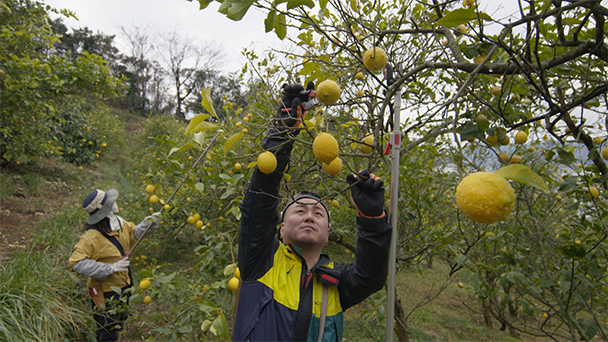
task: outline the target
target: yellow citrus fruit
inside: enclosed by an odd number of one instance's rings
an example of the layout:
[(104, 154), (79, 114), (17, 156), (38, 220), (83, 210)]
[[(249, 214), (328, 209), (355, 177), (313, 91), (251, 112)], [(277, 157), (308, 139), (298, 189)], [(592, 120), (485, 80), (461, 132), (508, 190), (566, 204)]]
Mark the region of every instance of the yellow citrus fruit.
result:
[(362, 140), (363, 144), (360, 145), (363, 152), (363, 153), (368, 154), (372, 151), (372, 147), (374, 140), (374, 136), (372, 135), (366, 135)]
[(357, 72), (355, 76), (357, 80), (362, 81), (363, 81), (365, 77), (363, 73), (361, 72)]
[(502, 87), (500, 86), (495, 86), (491, 88), (491, 92), (494, 96), (498, 97), (499, 96), (502, 94)]
[(198, 221), (200, 218), (201, 217), (199, 213), (195, 213), (197, 214), (193, 215), (195, 219), (195, 221)]
[(150, 194), (152, 194), (154, 192), (155, 188), (153, 185), (148, 185), (145, 189), (146, 192)]
[(188, 196), (186, 199), (187, 202), (190, 202), (191, 200), (190, 196), (189, 198)]
[(326, 105), (331, 105), (337, 102), (340, 96), (340, 87), (335, 81), (331, 80), (325, 80), (319, 84), (316, 91), (317, 95), (317, 99), (322, 103)]
[(284, 174), (283, 177), (287, 183), (288, 182), (291, 180), (291, 175), (289, 174)]
[(196, 228), (201, 229), (203, 227), (204, 223), (200, 220), (197, 220), (195, 224)]
[(325, 172), (332, 176), (334, 176), (338, 174), (341, 170), (342, 166), (342, 160), (338, 157), (337, 157), (328, 164), (323, 162), (323, 168)]
[(151, 285), (151, 281), (150, 280), (146, 278), (147, 279), (143, 279), (139, 284), (139, 289), (143, 291), (147, 290)]
[(591, 185), (588, 189), (590, 196), (591, 196), (595, 199), (597, 199), (599, 196), (599, 191), (596, 187), (592, 186)]
[(602, 149), (601, 154), (604, 159), (608, 160), (608, 147), (604, 147), (606, 148)]
[(503, 137), (505, 138), (499, 140), (499, 143), (504, 146), (504, 145), (508, 145), (510, 142), (510, 138), (507, 136)]
[(594, 142), (598, 145), (599, 145), (603, 142), (603, 138), (601, 137), (596, 137), (595, 139), (594, 137)]
[(519, 155), (513, 155), (510, 160), (511, 163), (521, 163), (522, 159)]
[(360, 89), (357, 91), (357, 96), (359, 97), (363, 97), (364, 95), (364, 91)]
[(489, 172), (477, 172), (464, 177), (457, 187), (455, 195), (458, 208), (468, 217), (477, 222), (484, 223), (491, 223), (504, 220), (513, 207), (515, 203), (516, 198), (514, 190), (505, 178), (497, 174)]
[(533, 146), (529, 146), (527, 150), (529, 151), (527, 152), (534, 152), (535, 151), (535, 147)]
[(169, 204), (165, 204), (163, 208), (165, 209), (163, 210), (169, 210), (170, 209), (170, 205)]
[(479, 64), (487, 57), (484, 55), (480, 56), (478, 56), (473, 59), (475, 63)]
[(194, 218), (196, 217), (190, 216), (187, 219), (187, 223), (191, 225), (195, 224), (197, 220)]
[(488, 121), (487, 117), (483, 114), (479, 114), (476, 118), (476, 122), (479, 123), (483, 122)]
[(366, 68), (372, 71), (376, 71), (383, 70), (386, 64), (388, 59), (386, 54), (384, 50), (378, 47), (372, 47), (365, 52), (363, 56), (363, 62)]
[(496, 131), (493, 136), (488, 136), (486, 139), (487, 142), (492, 146), (496, 145), (498, 142), (498, 136)]
[(455, 28), (454, 32), (456, 36), (462, 36), (465, 32), (466, 34), (466, 26), (464, 24), (460, 24)]
[(237, 277), (235, 278), (240, 279), (240, 271), (238, 267), (236, 267), (234, 271), (234, 277)]
[(464, 284), (461, 282), (459, 282), (457, 283), (458, 287), (463, 288), (464, 288)]
[(107, 147), (107, 144), (106, 143), (102, 143), (101, 146), (103, 147)]
[(78, 170), (83, 170), (83, 167), (82, 166), (78, 166)]
[(143, 303), (146, 304), (150, 304), (152, 300), (150, 296), (148, 295), (146, 295), (143, 300)]
[(500, 152), (498, 156), (499, 163), (500, 162), (505, 163), (509, 161), (510, 159), (508, 154), (504, 152)]
[(335, 159), (338, 155), (339, 151), (339, 147), (338, 143), (335, 138), (331, 135), (323, 132), (317, 135), (313, 142), (313, 153), (318, 160), (324, 163), (329, 163)]
[(249, 120), (249, 118), (250, 117), (246, 116), (245, 117), (244, 116), (242, 120), (246, 122), (250, 121)]
[(262, 172), (266, 174), (268, 174), (276, 170), (277, 162), (275, 155), (271, 152), (267, 151), (261, 153), (258, 157), (257, 162), (258, 169)]
[(230, 279), (228, 283), (228, 288), (233, 292), (237, 290), (239, 285), (239, 279), (236, 277), (234, 277)]
[(235, 162), (234, 168), (235, 170), (240, 171), (242, 169), (242, 165), (241, 164), (237, 162), (236, 164)]
[(151, 204), (155, 204), (159, 202), (159, 198), (155, 195), (151, 195), (153, 196), (150, 196), (149, 201)]
[(473, 6), (475, 2), (475, 0), (463, 0), (463, 6), (469, 8)]
[(518, 131), (516, 135), (515, 136), (515, 143), (518, 144), (523, 144), (527, 142), (528, 138), (528, 136), (526, 132), (524, 131)]
[(331, 205), (334, 207), (338, 207), (339, 205), (339, 201), (335, 199), (334, 198), (331, 202)]

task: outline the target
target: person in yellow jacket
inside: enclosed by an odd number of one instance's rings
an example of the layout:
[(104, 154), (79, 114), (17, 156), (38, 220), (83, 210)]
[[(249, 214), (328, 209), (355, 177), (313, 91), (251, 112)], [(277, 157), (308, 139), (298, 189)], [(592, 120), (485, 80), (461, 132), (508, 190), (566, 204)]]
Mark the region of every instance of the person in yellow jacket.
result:
[(160, 212), (147, 217), (137, 226), (117, 215), (118, 211), (116, 200), (119, 194), (115, 189), (111, 189), (106, 192), (99, 190), (95, 190), (88, 194), (83, 203), (83, 209), (89, 213), (85, 226), (85, 230), (69, 259), (69, 268), (77, 273), (87, 276), (87, 286), (91, 295), (95, 312), (94, 318), (98, 325), (96, 333), (97, 341), (114, 341), (118, 340), (118, 334), (127, 317), (125, 310), (117, 310), (111, 306), (112, 301), (119, 298), (119, 294), (113, 291), (111, 287), (119, 287), (124, 291), (133, 285), (131, 274), (129, 258), (124, 256), (135, 242), (141, 237), (149, 226), (148, 233), (157, 228), (160, 217)]

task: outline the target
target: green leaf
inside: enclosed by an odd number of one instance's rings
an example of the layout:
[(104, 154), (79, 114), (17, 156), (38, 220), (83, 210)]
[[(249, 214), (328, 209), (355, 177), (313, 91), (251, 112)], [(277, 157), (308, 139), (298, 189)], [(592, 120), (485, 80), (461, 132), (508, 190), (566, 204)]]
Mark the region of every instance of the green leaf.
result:
[(309, 62), (305, 64), (301, 70), (300, 69), (299, 75), (306, 75), (310, 74), (315, 71), (316, 68), (318, 68), (318, 65), (315, 63), (311, 61), (309, 61)]
[(586, 251), (584, 247), (579, 244), (571, 244), (569, 245), (568, 245), (557, 247), (557, 250), (568, 259), (580, 259), (585, 257), (586, 253)]
[(224, 0), (218, 10), (218, 12), (225, 14), (229, 19), (236, 21), (240, 21), (244, 16), (247, 12), (250, 7), (257, 1), (255, 0)]
[(503, 167), (495, 172), (495, 173), (500, 175), (509, 180), (512, 180), (532, 186), (540, 190), (547, 191), (548, 188), (543, 179), (543, 178), (534, 172), (528, 167), (524, 165), (520, 164), (514, 164)]
[(211, 327), (210, 330), (213, 334), (223, 339), (228, 339), (228, 332), (226, 320), (224, 315), (220, 314), (213, 322)]
[(208, 5), (214, 1), (215, 0), (199, 0), (199, 10), (201, 10), (205, 9)]
[(314, 1), (310, 0), (289, 0), (287, 3), (287, 9), (291, 9), (296, 8), (301, 6), (305, 6), (309, 8), (313, 8), (315, 5)]
[(172, 148), (169, 153), (168, 156), (168, 157), (172, 155), (173, 153), (178, 152), (182, 152), (192, 148), (195, 148), (200, 149), (200, 146), (194, 142), (193, 141), (189, 141), (189, 142), (178, 148)]
[(186, 134), (188, 133), (195, 132), (195, 128), (200, 124), (210, 117), (210, 115), (206, 114), (198, 114), (191, 119), (186, 129)]
[[(439, 25), (446, 27), (455, 27), (461, 24), (467, 23), (467, 22), (478, 19), (478, 13), (473, 9), (467, 9), (462, 8), (446, 13), (444, 17), (435, 22)], [(492, 18), (487, 14), (483, 12), (479, 12), (479, 18), (483, 20), (492, 20)]]
[(578, 179), (578, 176), (570, 176), (562, 181), (560, 184), (559, 191), (567, 191), (574, 187), (577, 183)]
[(271, 31), (274, 28), (276, 19), (276, 11), (274, 10), (270, 11), (269, 11), (267, 16), (264, 21), (265, 28), (265, 32), (267, 33)]
[(282, 40), (286, 37), (287, 29), (286, 22), (286, 18), (285, 14), (281, 13), (278, 17), (275, 23), (275, 32), (278, 38)]
[(591, 340), (597, 334), (598, 330), (596, 323), (592, 320), (587, 319), (583, 318), (578, 318), (577, 320), (582, 329), (585, 333), (587, 339)]
[(207, 87), (209, 88), (203, 88), (201, 92), (202, 99), (201, 101), (201, 105), (211, 114), (217, 118), (217, 115), (214, 109), (211, 98), (211, 87)]
[(224, 149), (223, 147), (224, 154), (227, 154), (230, 149), (240, 138), (244, 136), (244, 134), (243, 132), (239, 132), (234, 134), (230, 137), (228, 139), (224, 144)]

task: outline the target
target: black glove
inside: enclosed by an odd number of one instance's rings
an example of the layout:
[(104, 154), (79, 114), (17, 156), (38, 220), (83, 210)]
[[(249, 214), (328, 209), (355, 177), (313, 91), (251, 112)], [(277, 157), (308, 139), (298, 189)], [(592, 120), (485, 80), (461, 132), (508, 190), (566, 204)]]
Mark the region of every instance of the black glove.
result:
[[(275, 122), (275, 126), (281, 127), (297, 127), (304, 121), (306, 110), (310, 108), (310, 102), (311, 98), (316, 98), (316, 93), (314, 90), (314, 82), (309, 81), (305, 90), (301, 84), (283, 84), (282, 89), (283, 98), (277, 109), (277, 118), (281, 119)], [(299, 131), (298, 129), (295, 133), (296, 135)]]
[(382, 180), (373, 174), (370, 174), (368, 170), (361, 170), (358, 175), (352, 174), (348, 175), (346, 180), (351, 186), (350, 190), (353, 201), (359, 213), (365, 217), (380, 217), (384, 215), (384, 195), (385, 191)]

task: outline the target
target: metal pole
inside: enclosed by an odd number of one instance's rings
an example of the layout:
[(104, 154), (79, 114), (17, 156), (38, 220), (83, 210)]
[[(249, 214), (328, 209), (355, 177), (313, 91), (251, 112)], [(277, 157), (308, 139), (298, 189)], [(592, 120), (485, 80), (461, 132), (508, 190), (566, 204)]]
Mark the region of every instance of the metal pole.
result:
[(392, 160), (391, 173), (391, 195), (390, 212), (392, 231), (389, 253), (387, 307), (387, 321), (386, 330), (387, 342), (393, 342), (394, 338), (394, 319), (395, 297), (396, 288), (395, 284), (396, 266), (396, 251), (398, 208), (399, 188), (400, 160), (401, 141), (400, 122), (401, 96), (401, 91), (397, 89), (394, 96), (394, 104), (393, 131), (389, 136), (389, 142), (391, 145), (391, 156)]

